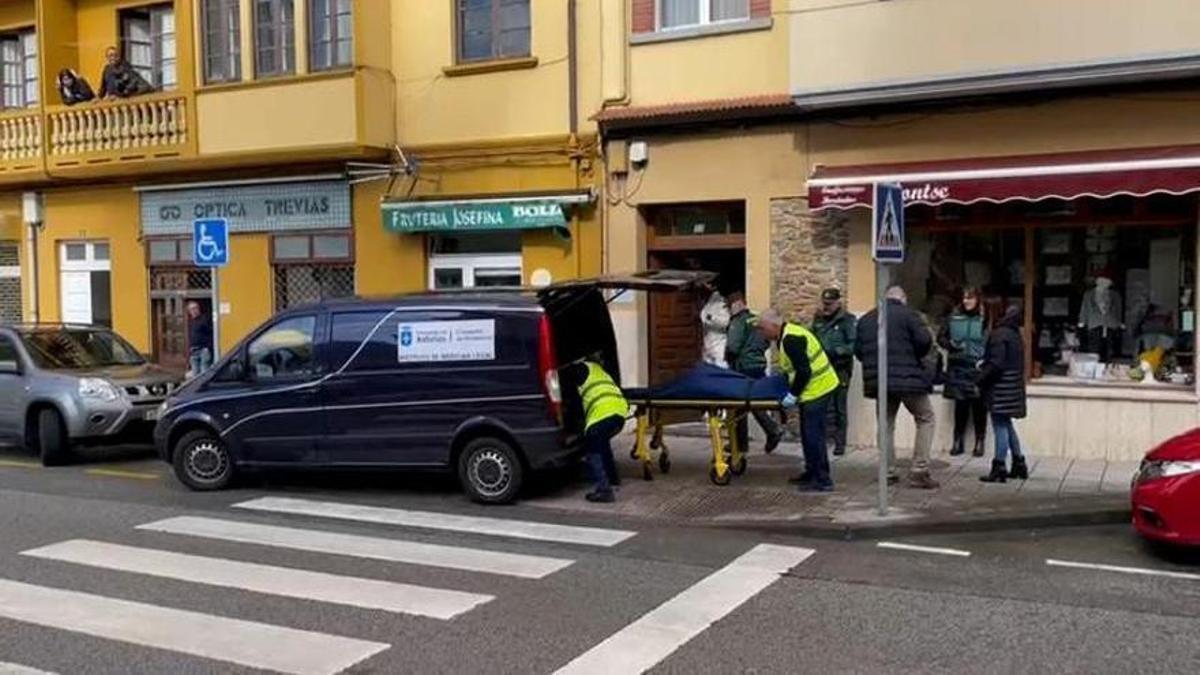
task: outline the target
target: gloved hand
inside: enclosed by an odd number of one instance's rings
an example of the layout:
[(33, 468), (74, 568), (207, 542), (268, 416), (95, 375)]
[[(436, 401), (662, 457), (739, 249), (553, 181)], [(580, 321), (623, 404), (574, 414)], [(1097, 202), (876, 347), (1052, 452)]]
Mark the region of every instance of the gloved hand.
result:
[(798, 407), (798, 400), (795, 395), (789, 392), (781, 401), (782, 407), (786, 409), (794, 408)]

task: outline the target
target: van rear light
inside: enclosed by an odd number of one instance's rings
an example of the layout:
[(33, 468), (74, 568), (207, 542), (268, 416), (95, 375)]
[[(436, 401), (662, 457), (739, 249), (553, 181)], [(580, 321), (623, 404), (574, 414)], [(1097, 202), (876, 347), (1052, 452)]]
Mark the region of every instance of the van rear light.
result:
[(561, 423), (561, 411), (562, 397), (558, 374), (557, 358), (554, 347), (553, 334), (549, 317), (545, 313), (540, 317), (539, 326), (538, 349), (538, 361), (540, 378), (546, 398), (551, 418), (557, 423)]

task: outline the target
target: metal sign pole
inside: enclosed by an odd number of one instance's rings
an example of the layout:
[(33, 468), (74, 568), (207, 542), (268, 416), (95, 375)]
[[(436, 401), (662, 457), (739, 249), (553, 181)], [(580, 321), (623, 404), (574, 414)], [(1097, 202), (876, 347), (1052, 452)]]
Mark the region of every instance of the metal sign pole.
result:
[(219, 267), (211, 267), (211, 286), (212, 298), (211, 303), (213, 344), (212, 345), (212, 362), (215, 363), (219, 358), (221, 353), (220, 344), (220, 312)]
[(877, 308), (877, 350), (878, 355), (877, 364), (877, 424), (879, 456), (878, 475), (878, 511), (880, 516), (886, 516), (888, 512), (888, 483), (889, 463), (892, 457), (891, 439), (892, 435), (889, 428), (888, 403), (888, 352), (887, 347), (888, 303), (886, 295), (889, 283), (889, 268), (886, 264), (876, 263)]

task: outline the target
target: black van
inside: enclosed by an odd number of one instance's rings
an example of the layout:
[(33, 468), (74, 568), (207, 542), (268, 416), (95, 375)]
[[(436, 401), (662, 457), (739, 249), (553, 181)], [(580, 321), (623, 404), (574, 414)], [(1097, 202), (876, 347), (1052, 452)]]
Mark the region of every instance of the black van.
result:
[(515, 500), (527, 471), (559, 466), (577, 459), (578, 411), (562, 410), (558, 366), (596, 353), (619, 382), (616, 341), (603, 289), (685, 290), (712, 277), (702, 272), (659, 271), (626, 276), (564, 282), (533, 292), (445, 293), (405, 296), (388, 300), (342, 299), (285, 311), (248, 336), (207, 373), (187, 383), (163, 404), (154, 434), (159, 457), (172, 464), (179, 480), (194, 490), (217, 490), (229, 485), (239, 469), (281, 467), (456, 469), (463, 487), (477, 502), (502, 503)]

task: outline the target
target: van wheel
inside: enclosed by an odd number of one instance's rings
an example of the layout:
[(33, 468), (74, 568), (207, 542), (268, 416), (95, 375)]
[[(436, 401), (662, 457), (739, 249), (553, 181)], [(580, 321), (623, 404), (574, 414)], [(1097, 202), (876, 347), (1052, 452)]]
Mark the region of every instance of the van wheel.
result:
[(71, 463), (76, 458), (71, 451), (68, 436), (62, 416), (57, 410), (46, 408), (38, 412), (36, 423), (36, 436), (34, 440), (33, 449), (40, 455), (42, 466), (63, 466)]
[(475, 438), (467, 444), (460, 455), (458, 465), (459, 478), (464, 490), (476, 502), (488, 504), (505, 504), (515, 500), (521, 487), (523, 479), (523, 467), (517, 452), (507, 443), (495, 437)]
[(233, 462), (227, 447), (219, 438), (209, 431), (197, 430), (185, 434), (175, 446), (173, 456), (173, 467), (177, 478), (190, 489), (198, 491), (212, 491), (224, 489), (232, 482), (235, 472)]

